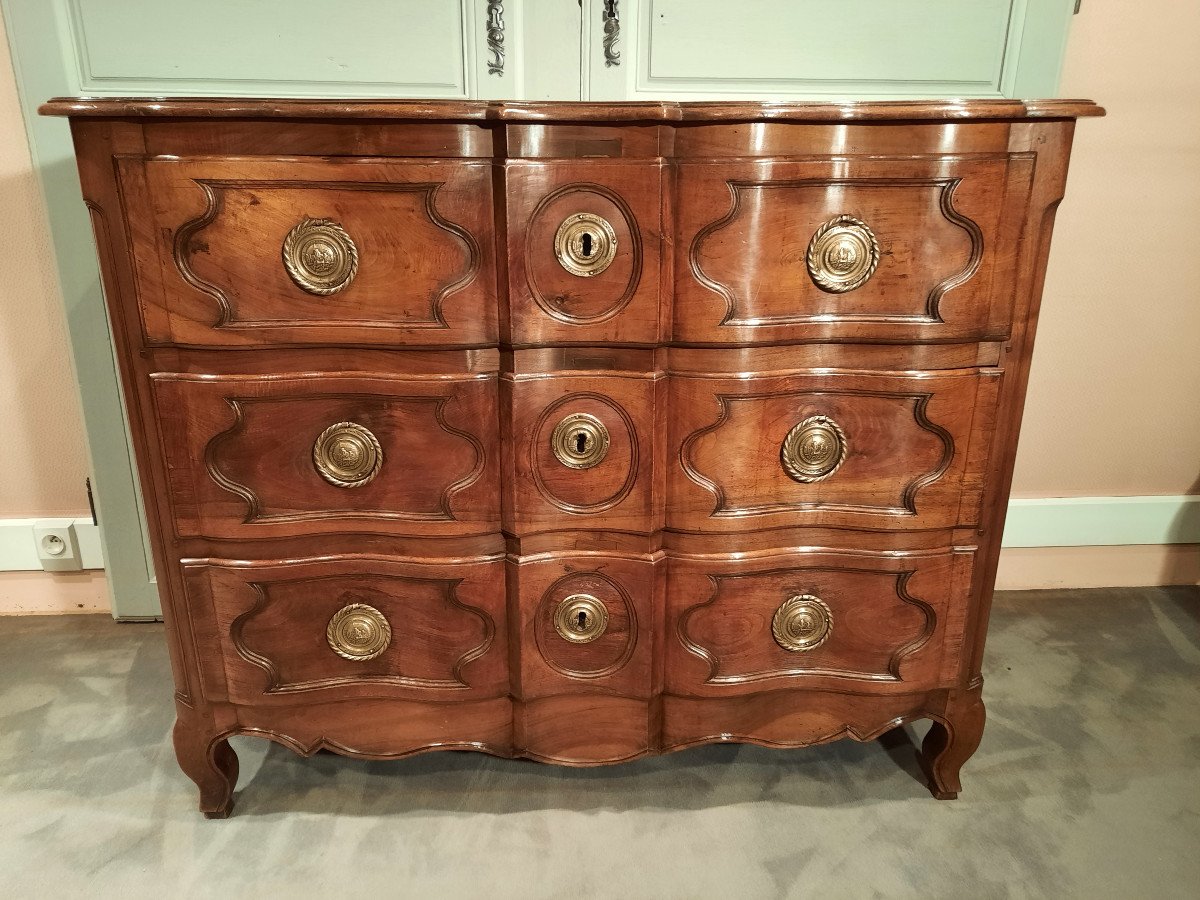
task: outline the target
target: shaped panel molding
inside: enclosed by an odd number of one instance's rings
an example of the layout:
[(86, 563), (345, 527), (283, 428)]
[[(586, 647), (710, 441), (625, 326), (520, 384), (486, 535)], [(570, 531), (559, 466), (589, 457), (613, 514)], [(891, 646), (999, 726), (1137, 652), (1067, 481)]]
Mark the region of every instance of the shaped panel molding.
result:
[[(990, 433), (999, 373), (992, 369), (919, 375), (816, 372), (747, 378), (674, 376), (671, 383), (672, 443), (679, 456), (669, 472), (671, 499), (667, 526), (679, 531), (728, 531), (800, 525), (862, 526), (883, 529), (934, 528), (974, 521), (978, 514), (978, 484), (982, 474), (984, 449)], [(798, 425), (825, 419), (838, 423), (837, 465), (823, 466), (821, 478), (798, 478), (788, 451)]]
[[(445, 377), (321, 374), (198, 376), (160, 372), (151, 379), (164, 440), (176, 526), (181, 535), (241, 538), (342, 531), (350, 527), (367, 531), (445, 535), (480, 534), (499, 529), (496, 381), (494, 374)], [(331, 426), (352, 423), (374, 437), (378, 468), (371, 477), (354, 481), (352, 490), (329, 479), (314, 456), (314, 447)]]
[(507, 167), (511, 342), (518, 344), (553, 342), (599, 342), (654, 344), (660, 339), (660, 260), (662, 164), (646, 162), (588, 162), (510, 161)]
[[(1027, 199), (1030, 171), (1027, 160), (1008, 156), (982, 157), (901, 159), (848, 158), (837, 161), (766, 161), (736, 165), (687, 164), (680, 167), (678, 219), (681, 243), (677, 252), (674, 337), (679, 340), (712, 343), (855, 339), (893, 341), (996, 337), (1007, 333), (1012, 303), (1012, 258), (1020, 233), (1001, 213)], [(838, 222), (858, 223), (866, 235), (853, 251), (862, 277), (844, 283), (823, 267), (852, 263), (813, 259), (814, 241)]]
[(117, 165), (133, 214), (130, 218), (144, 332), (149, 342), (208, 346), (248, 346), (325, 341), (432, 346), (490, 343), (496, 339), (498, 321), (494, 300), (494, 266), (490, 240), (491, 189), (488, 164), (480, 161), (429, 161), (401, 164), (380, 159), (304, 161), (128, 158)]
[[(611, 693), (626, 697), (647, 698), (652, 694), (651, 671), (655, 625), (662, 607), (661, 589), (665, 581), (665, 562), (646, 556), (598, 552), (583, 554), (564, 553), (553, 558), (521, 557), (509, 561), (510, 575), (516, 586), (520, 636), (519, 696), (530, 699), (580, 691)], [(583, 640), (563, 636), (559, 616), (564, 606), (581, 610), (602, 609), (603, 629)]]
[[(706, 696), (792, 687), (834, 688), (856, 683), (874, 690), (917, 690), (933, 688), (952, 673), (943, 669), (946, 641), (961, 641), (962, 612), (952, 608), (953, 588), (970, 583), (971, 553), (885, 554), (814, 552), (741, 559), (673, 559), (668, 599), (670, 692)], [(778, 612), (799, 597), (816, 603), (830, 626), (800, 652), (779, 642)]]
[[(390, 558), (334, 555), (330, 557), (265, 561), (195, 560), (184, 562), (183, 573), (199, 643), (224, 657), (224, 685), (210, 684), (209, 691), (237, 702), (283, 702), (290, 696), (329, 693), (342, 697), (474, 698), (501, 695), (507, 690), (506, 652), (496, 636), (504, 634), (506, 616), (501, 561), (415, 563)], [(387, 639), (370, 654), (349, 655), (331, 646), (327, 627), (346, 609), (367, 608), (386, 625)]]
[[(519, 376), (504, 382), (504, 389), (511, 392), (512, 469), (502, 481), (510, 499), (511, 521), (505, 526), (519, 534), (580, 528), (651, 532), (662, 522), (661, 500), (656, 506), (655, 480), (656, 458), (662, 438), (655, 426), (656, 410), (660, 407), (664, 381), (651, 374)], [(566, 420), (590, 424), (596, 435), (589, 439), (579, 426), (581, 446), (578, 455), (587, 465), (576, 464), (570, 446), (564, 448), (563, 441), (572, 441), (572, 430), (559, 428)], [(604, 454), (591, 452), (600, 448), (603, 442)]]

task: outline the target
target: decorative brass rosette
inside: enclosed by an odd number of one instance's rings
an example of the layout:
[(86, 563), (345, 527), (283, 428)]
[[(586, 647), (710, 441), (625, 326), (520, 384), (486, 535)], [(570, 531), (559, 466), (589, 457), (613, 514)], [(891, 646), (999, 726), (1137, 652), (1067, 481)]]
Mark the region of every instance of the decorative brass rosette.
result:
[(821, 225), (810, 240), (807, 252), (807, 267), (812, 280), (822, 290), (833, 293), (842, 293), (854, 290), (866, 283), (873, 275), (879, 263), (880, 251), (874, 234), (864, 222), (849, 215), (841, 215)]
[(558, 423), (551, 436), (552, 449), (556, 457), (563, 465), (578, 469), (587, 469), (598, 465), (606, 457), (610, 443), (610, 436), (607, 427), (595, 416), (585, 413), (576, 413), (567, 416)]
[(357, 273), (359, 261), (357, 248), (347, 232), (339, 224), (327, 219), (305, 219), (288, 233), (282, 247), (283, 262), (288, 273), (295, 284), (307, 292), (318, 295), (329, 295), (339, 292), (349, 285)]
[(827, 605), (816, 596), (804, 594), (790, 597), (778, 608), (772, 620), (772, 631), (774, 639), (781, 648), (790, 652), (800, 652), (812, 650), (824, 643), (832, 632), (833, 618)]
[(377, 439), (367, 428), (352, 422), (340, 422), (326, 428), (313, 444), (313, 464), (324, 479), (335, 486), (346, 488), (360, 487), (369, 483), (379, 474), (383, 460), (383, 451)]
[(615, 231), (609, 222), (600, 216), (589, 213), (576, 213), (564, 219), (557, 230), (554, 240), (555, 253), (561, 266), (569, 273), (582, 277), (591, 277), (599, 274), (609, 267), (616, 255), (617, 243)]
[(560, 602), (554, 613), (554, 627), (561, 637), (573, 643), (589, 643), (599, 638), (605, 632), (608, 622), (608, 612), (604, 603), (593, 595), (580, 593), (568, 596)]
[(329, 645), (334, 652), (346, 659), (354, 661), (365, 661), (376, 658), (384, 652), (390, 644), (392, 633), (388, 621), (380, 611), (366, 604), (355, 603), (342, 607), (329, 621), (326, 634)]
[(846, 459), (848, 448), (846, 437), (840, 426), (831, 418), (824, 416), (811, 416), (793, 427), (783, 441), (780, 454), (783, 468), (790, 477), (801, 483), (810, 483), (822, 480), (836, 472)]

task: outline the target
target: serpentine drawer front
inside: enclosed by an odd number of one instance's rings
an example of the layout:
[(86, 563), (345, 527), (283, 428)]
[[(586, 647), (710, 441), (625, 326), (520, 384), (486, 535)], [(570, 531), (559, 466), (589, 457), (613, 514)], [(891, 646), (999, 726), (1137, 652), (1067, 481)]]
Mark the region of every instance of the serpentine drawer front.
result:
[(719, 740), (793, 748), (848, 736), (863, 741), (917, 718), (934, 721), (919, 755), (935, 797), (951, 798), (983, 731), (982, 652), (1052, 219), (1062, 195), (1075, 117), (1102, 113), (1089, 101), (811, 104), (524, 104), (380, 101), (53, 100), (42, 112), (71, 116), (85, 199), (91, 211), (163, 599), (175, 677), (175, 750), (209, 817), (229, 814), (238, 773), (230, 735), (262, 735), (297, 750), (386, 759), (448, 747), (571, 765), (600, 765)]
[(494, 343), (497, 335), (490, 166), (486, 161), (440, 161), (349, 158), (337, 160), (172, 158), (120, 157), (118, 176), (128, 216), (139, 289), (139, 306), (146, 342), (204, 346), (255, 346), (333, 341), (350, 344), (477, 345)]

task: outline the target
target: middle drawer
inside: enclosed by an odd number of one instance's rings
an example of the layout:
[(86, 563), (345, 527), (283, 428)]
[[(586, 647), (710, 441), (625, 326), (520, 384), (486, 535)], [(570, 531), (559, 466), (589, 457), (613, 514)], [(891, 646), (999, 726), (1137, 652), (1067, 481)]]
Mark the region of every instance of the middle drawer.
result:
[(753, 375), (693, 373), (671, 375), (670, 450), (667, 527), (678, 532), (731, 532), (799, 526), (845, 527), (889, 530), (932, 529), (978, 522), (983, 474), (995, 418), (1000, 369), (974, 369), (876, 372), (810, 369)]
[(492, 372), (429, 375), (329, 371), (219, 375), (160, 372), (150, 376), (177, 536), (245, 539), (349, 531), (446, 536), (479, 535), (500, 530), (497, 376)]

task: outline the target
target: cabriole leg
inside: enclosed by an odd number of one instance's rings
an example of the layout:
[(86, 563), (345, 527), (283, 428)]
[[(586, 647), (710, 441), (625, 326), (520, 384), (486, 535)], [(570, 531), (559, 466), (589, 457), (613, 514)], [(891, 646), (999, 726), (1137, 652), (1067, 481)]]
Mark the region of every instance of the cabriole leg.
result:
[(961, 790), (960, 769), (973, 754), (981, 741), (986, 716), (980, 686), (970, 691), (952, 695), (942, 716), (936, 718), (923, 743), (920, 755), (922, 767), (928, 779), (929, 789), (935, 798), (945, 800), (956, 799)]
[(207, 818), (226, 818), (231, 812), (239, 768), (237, 755), (225, 738), (216, 737), (194, 726), (180, 717), (176, 722), (173, 732), (173, 741), (179, 765), (186, 775), (198, 786), (200, 794), (199, 808)]

